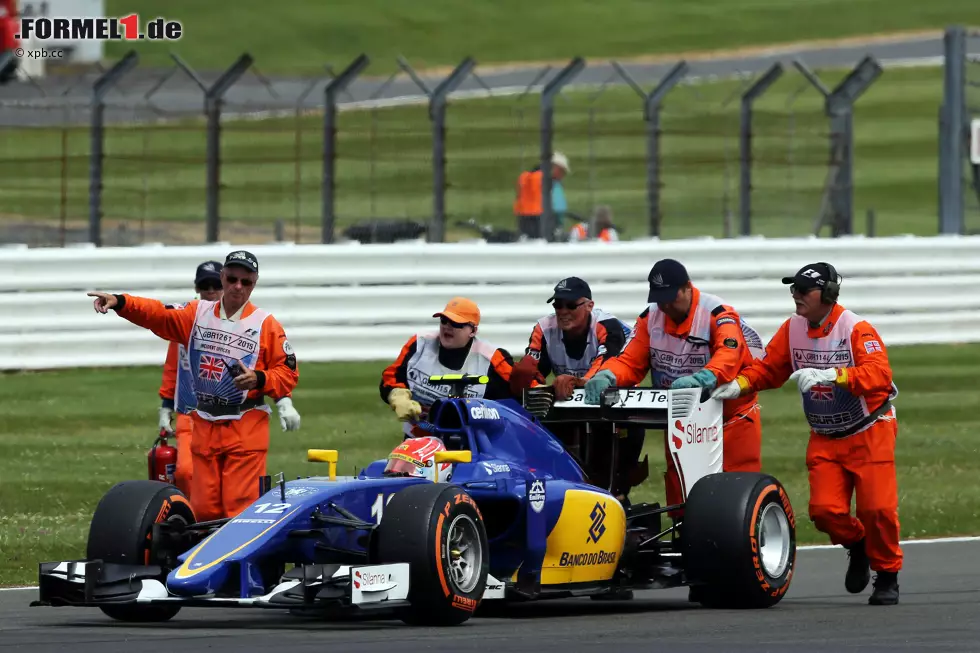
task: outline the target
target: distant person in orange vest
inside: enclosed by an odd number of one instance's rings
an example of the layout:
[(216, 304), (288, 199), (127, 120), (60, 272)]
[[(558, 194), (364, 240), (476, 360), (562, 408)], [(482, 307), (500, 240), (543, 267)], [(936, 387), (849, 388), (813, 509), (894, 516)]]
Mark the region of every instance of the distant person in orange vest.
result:
[(612, 242), (619, 241), (619, 236), (612, 220), (612, 209), (608, 206), (599, 206), (596, 210), (591, 223), (580, 222), (573, 227), (569, 234), (568, 242), (577, 242), (589, 240), (597, 240), (605, 242)]
[[(519, 232), (529, 238), (540, 238), (540, 223), (543, 212), (542, 187), (542, 169), (537, 165), (527, 171), (522, 172), (517, 181), (514, 210)], [(554, 152), (551, 160), (552, 182), (552, 210), (555, 217), (555, 228), (557, 233), (562, 228), (565, 213), (569, 210), (562, 182), (565, 176), (571, 173), (567, 157), (562, 152)]]

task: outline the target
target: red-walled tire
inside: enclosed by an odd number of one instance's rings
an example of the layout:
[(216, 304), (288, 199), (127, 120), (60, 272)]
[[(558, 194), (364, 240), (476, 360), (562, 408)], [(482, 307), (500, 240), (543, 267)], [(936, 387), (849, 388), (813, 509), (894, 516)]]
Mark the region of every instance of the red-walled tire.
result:
[(778, 603), (789, 589), (795, 566), (796, 544), (795, 515), (785, 489), (777, 479), (767, 474), (732, 472), (707, 475), (694, 485), (685, 504), (681, 538), (685, 572), (697, 600), (707, 607), (744, 608), (768, 608)]
[(460, 487), (442, 483), (426, 484), (411, 485), (397, 492), (387, 504), (380, 523), (375, 533), (373, 546), (378, 563), (410, 563), (409, 608), (399, 612), (400, 619), (411, 625), (438, 626), (452, 626), (461, 624), (470, 619), (482, 600), (489, 568), (489, 547), (482, 515), (470, 495)]
[[(190, 503), (176, 487), (159, 481), (134, 480), (122, 482), (110, 488), (97, 505), (90, 527), (87, 548), (87, 559), (100, 559), (105, 562), (130, 565), (159, 564), (151, 556), (151, 537), (154, 523), (178, 519), (190, 524), (196, 521)], [(180, 607), (171, 605), (126, 605), (100, 605), (101, 610), (111, 618), (128, 622), (160, 622), (169, 620), (179, 612)], [(170, 569), (165, 569), (162, 583)]]

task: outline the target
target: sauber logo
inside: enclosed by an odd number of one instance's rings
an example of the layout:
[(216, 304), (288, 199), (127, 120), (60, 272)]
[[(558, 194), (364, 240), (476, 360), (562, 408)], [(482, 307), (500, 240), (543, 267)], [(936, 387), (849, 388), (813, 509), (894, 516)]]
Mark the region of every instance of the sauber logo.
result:
[(704, 427), (700, 427), (692, 423), (685, 425), (679, 420), (675, 420), (674, 428), (680, 432), (680, 436), (675, 433), (671, 434), (673, 444), (678, 451), (685, 442), (689, 444), (699, 444), (709, 442), (717, 442), (719, 433), (719, 427), (715, 425)]

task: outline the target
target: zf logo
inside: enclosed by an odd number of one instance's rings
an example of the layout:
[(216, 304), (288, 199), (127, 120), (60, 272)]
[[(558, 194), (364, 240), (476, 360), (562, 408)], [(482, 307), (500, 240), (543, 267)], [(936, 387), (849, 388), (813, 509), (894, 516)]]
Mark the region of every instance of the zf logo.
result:
[(606, 529), (603, 523), (606, 515), (603, 504), (597, 502), (589, 515), (593, 521), (589, 531), (589, 539), (596, 543), (600, 540)]

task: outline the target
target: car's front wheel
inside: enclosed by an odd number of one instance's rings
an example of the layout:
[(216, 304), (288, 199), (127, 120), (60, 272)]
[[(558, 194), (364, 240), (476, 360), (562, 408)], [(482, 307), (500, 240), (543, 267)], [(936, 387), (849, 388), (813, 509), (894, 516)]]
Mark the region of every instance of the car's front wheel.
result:
[(395, 494), (386, 507), (381, 522), (374, 534), (373, 550), (378, 563), (408, 563), (410, 567), (409, 608), (400, 614), (403, 621), (413, 625), (447, 626), (460, 624), (468, 620), (480, 604), (486, 586), (489, 563), (489, 551), (483, 518), (475, 502), (466, 491), (452, 484), (426, 484), (409, 485)]
[[(119, 482), (105, 494), (97, 506), (91, 522), (87, 547), (87, 558), (111, 563), (135, 565), (165, 564), (158, 551), (153, 549), (152, 535), (154, 523), (182, 520), (185, 524), (195, 523), (195, 517), (189, 502), (176, 487), (157, 481), (145, 480)], [(114, 619), (130, 622), (158, 622), (170, 620), (181, 608), (173, 605), (144, 605), (123, 604), (99, 606), (103, 612)], [(164, 566), (164, 581), (169, 570)]]

